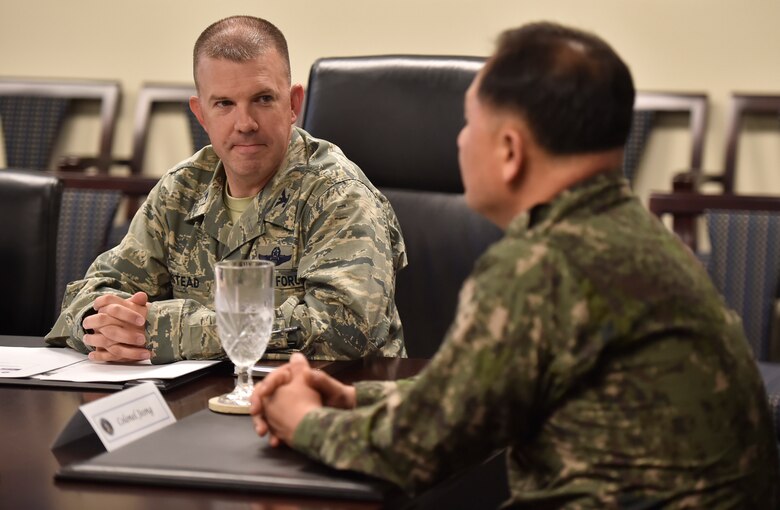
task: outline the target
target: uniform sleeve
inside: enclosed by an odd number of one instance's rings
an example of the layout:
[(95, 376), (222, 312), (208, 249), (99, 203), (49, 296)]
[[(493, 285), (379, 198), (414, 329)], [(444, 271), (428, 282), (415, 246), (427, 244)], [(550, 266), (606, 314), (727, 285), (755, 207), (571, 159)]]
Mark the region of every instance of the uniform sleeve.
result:
[(381, 400), (398, 391), (399, 388), (412, 384), (416, 378), (412, 377), (401, 381), (364, 381), (354, 384), (356, 392), (356, 405), (359, 407), (373, 404)]
[(216, 334), (214, 312), (191, 299), (172, 299), (170, 276), (165, 261), (165, 241), (168, 231), (162, 207), (166, 189), (159, 183), (152, 191), (132, 221), (127, 235), (118, 246), (100, 255), (89, 268), (84, 279), (70, 283), (66, 289), (60, 316), (46, 338), (49, 344), (65, 344), (81, 352), (88, 352), (89, 348), (82, 342), (85, 332), (81, 324), (84, 318), (95, 312), (92, 306), (95, 298), (111, 293), (126, 299), (139, 290), (149, 295), (150, 302), (146, 326), (147, 347), (152, 352), (152, 363), (167, 363), (184, 359), (208, 359), (223, 356)]
[[(384, 391), (373, 382), (358, 392), (358, 399), (363, 392), (365, 405), (349, 411), (324, 408), (310, 412), (295, 430), (293, 447), (335, 468), (354, 470), (391, 481), (409, 492), (417, 492), (485, 458), (494, 451), (505, 446), (510, 438), (525, 435), (534, 425), (534, 407), (539, 391), (540, 360), (544, 358), (540, 321), (546, 321), (551, 303), (539, 292), (528, 292), (537, 286), (539, 271), (533, 270), (529, 281), (508, 282), (515, 265), (507, 271), (468, 279), (461, 292), (457, 316), (440, 350), (423, 372), (413, 381), (386, 385)], [(371, 395), (379, 399), (370, 403)]]
[(304, 282), (304, 298), (291, 297), (277, 308), (277, 326), (299, 326), (299, 331), (294, 338), (302, 340), (301, 350), (311, 359), (355, 359), (383, 349), (395, 313), (394, 300), (395, 273), (399, 258), (392, 234), (394, 218), (376, 195), (358, 180), (348, 180), (331, 187), (314, 200), (303, 215), (305, 243), (297, 274)]

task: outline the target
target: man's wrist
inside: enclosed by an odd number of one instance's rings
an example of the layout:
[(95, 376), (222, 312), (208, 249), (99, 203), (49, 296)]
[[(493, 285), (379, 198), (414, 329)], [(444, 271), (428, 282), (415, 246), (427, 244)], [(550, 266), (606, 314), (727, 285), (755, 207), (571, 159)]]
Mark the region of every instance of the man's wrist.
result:
[(313, 408), (307, 412), (297, 424), (292, 433), (291, 441), (288, 443), (294, 448), (315, 458), (319, 458), (319, 450), (320, 446), (325, 439), (326, 431), (326, 427), (322, 427), (321, 417), (333, 409), (317, 408)]

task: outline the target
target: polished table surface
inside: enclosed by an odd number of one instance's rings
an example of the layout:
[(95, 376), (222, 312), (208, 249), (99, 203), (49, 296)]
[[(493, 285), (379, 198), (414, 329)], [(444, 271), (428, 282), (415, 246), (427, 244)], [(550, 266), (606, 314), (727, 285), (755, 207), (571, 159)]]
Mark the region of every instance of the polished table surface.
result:
[[(42, 387), (0, 386), (0, 509), (120, 510), (165, 509), (218, 509), (287, 510), (324, 508), (333, 509), (373, 509), (382, 507), (378, 503), (270, 495), (259, 493), (163, 488), (135, 485), (55, 481), (54, 476), (62, 463), (80, 459), (58, 459), (49, 447), (79, 406), (110, 394), (110, 392), (90, 392)], [(225, 365), (214, 373), (163, 394), (176, 418), (181, 419), (207, 407), (208, 398), (231, 390), (234, 382), (229, 366)], [(428, 360), (376, 358), (334, 365), (338, 370), (336, 377), (345, 382), (398, 379), (414, 375), (424, 367)]]

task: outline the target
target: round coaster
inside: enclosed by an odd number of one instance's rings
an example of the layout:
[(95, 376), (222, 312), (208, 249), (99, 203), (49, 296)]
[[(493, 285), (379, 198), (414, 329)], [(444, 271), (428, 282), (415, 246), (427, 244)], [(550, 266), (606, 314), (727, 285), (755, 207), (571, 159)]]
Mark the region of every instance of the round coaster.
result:
[(222, 396), (216, 396), (209, 399), (208, 404), (209, 409), (215, 412), (226, 414), (242, 414), (249, 415), (249, 406), (245, 406), (221, 402), (219, 401)]

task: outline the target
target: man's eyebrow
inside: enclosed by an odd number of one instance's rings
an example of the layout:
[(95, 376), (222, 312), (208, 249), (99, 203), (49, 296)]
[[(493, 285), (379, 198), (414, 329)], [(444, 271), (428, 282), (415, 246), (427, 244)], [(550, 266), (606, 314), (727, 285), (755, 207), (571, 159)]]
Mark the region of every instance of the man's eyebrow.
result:
[(229, 97), (220, 95), (211, 95), (207, 98), (209, 102), (217, 102), (226, 100), (230, 101), (231, 100)]

